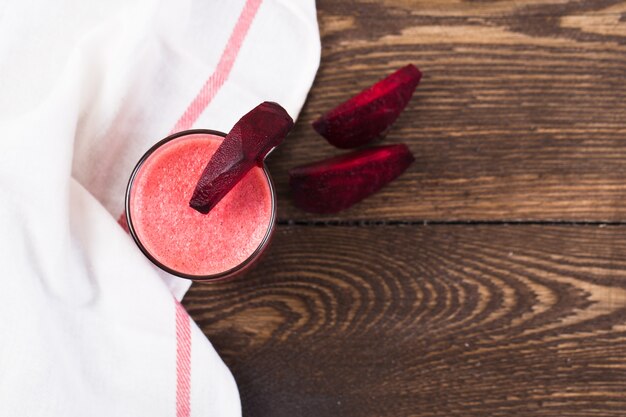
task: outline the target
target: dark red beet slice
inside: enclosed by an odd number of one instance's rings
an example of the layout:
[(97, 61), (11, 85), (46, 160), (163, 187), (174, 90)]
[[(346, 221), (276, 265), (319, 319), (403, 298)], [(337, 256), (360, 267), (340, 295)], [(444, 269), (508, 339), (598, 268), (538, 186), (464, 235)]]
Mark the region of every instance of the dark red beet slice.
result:
[(296, 206), (306, 211), (323, 214), (335, 213), (348, 208), (372, 194), (376, 192), (403, 173), (414, 161), (414, 157), (406, 145), (398, 144), (377, 147), (360, 150), (314, 163), (297, 167), (289, 171), (290, 181), (290, 186), (294, 200)]
[(410, 100), (422, 76), (421, 72), (414, 65), (409, 64), (383, 79), (322, 116), (313, 123), (314, 129), (328, 140), (334, 146), (344, 149), (354, 148), (368, 143), (374, 139), (383, 135), (388, 128), (392, 125)]
[(293, 121), (284, 108), (274, 102), (264, 102), (242, 117), (234, 126), (210, 160), (201, 175), (189, 204), (193, 208), (202, 213), (206, 214), (244, 177), (247, 172), (255, 166), (261, 166), (268, 153), (282, 142), (293, 126)]

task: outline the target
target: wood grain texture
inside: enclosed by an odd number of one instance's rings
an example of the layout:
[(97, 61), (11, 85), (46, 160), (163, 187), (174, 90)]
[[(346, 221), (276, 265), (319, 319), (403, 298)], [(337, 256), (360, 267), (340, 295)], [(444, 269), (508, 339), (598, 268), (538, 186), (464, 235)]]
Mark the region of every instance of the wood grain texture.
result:
[(193, 286), (184, 303), (228, 364), (238, 381), (246, 417), (520, 416), (623, 416), (626, 411), (626, 231), (624, 226), (438, 226), (318, 227), (279, 227), (275, 241), (262, 265), (245, 277), (226, 283)]
[[(318, 0), (323, 51), (320, 71), (295, 132), (271, 158), (270, 165), (280, 192), (280, 219), (403, 220), (527, 220), (626, 221), (626, 0), (529, 0), (525, 1), (409, 0)], [(418, 160), (408, 173), (378, 194), (339, 216), (307, 216), (292, 206), (288, 197), (286, 170), (295, 165), (309, 162), (342, 152), (329, 145), (310, 128), (310, 121), (408, 61), (417, 64), (426, 74), (414, 98), (387, 137), (386, 143), (403, 142), (409, 145)]]

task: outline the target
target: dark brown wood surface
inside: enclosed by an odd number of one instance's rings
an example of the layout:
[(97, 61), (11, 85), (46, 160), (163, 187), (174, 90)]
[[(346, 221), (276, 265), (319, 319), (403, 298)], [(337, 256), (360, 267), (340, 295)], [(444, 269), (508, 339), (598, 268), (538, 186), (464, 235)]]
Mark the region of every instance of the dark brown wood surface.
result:
[[(520, 0), (481, 1), (459, 0), (318, 0), (318, 12), (323, 48), (321, 69), (295, 131), (288, 143), (272, 155), (271, 168), (279, 190), (280, 221), (272, 247), (256, 269), (234, 281), (209, 285), (194, 284), (184, 303), (231, 369), (239, 384), (245, 417), (532, 416), (626, 416), (626, 0)], [(398, 67), (412, 61), (425, 72), (421, 87), (385, 141), (408, 143), (418, 159), (405, 175), (370, 199), (337, 216), (312, 216), (295, 209), (289, 201), (286, 172), (290, 167), (340, 153), (312, 131), (309, 121)]]
[(435, 226), (414, 227), (382, 226), (281, 227), (272, 248), (262, 266), (241, 279), (218, 285), (195, 285), (186, 299), (186, 306), (219, 351), (238, 379), (246, 416), (456, 416), (531, 415), (554, 416), (626, 415), (626, 227), (568, 226)]
[(626, 221), (626, 113), (626, 1), (609, 0), (512, 0), (490, 1), (432, 0), (388, 0), (384, 1), (329, 0), (318, 2), (323, 51), (322, 64), (295, 135), (273, 157), (271, 166), (282, 197), (281, 219), (299, 219), (305, 217), (288, 202), (286, 170), (293, 166), (340, 153), (310, 129), (311, 120), (409, 61), (418, 65), (425, 74), (414, 98), (387, 137), (387, 142), (406, 142), (418, 159), (409, 173), (375, 197), (334, 219), (459, 220), (581, 220)]

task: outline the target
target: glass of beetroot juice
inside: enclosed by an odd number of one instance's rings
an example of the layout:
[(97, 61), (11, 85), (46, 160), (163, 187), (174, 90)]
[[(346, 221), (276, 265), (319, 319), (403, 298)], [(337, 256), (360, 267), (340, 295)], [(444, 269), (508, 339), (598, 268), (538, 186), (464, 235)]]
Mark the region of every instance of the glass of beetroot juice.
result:
[(176, 133), (158, 142), (139, 161), (131, 175), (126, 192), (126, 218), (130, 233), (141, 250), (151, 261), (162, 269), (179, 277), (200, 281), (215, 281), (234, 277), (250, 267), (259, 257), (267, 247), (276, 224), (276, 194), (271, 178), (264, 164), (253, 168), (205, 215), (188, 206), (190, 198), (207, 162), (214, 154), (226, 135), (218, 131), (198, 129)]

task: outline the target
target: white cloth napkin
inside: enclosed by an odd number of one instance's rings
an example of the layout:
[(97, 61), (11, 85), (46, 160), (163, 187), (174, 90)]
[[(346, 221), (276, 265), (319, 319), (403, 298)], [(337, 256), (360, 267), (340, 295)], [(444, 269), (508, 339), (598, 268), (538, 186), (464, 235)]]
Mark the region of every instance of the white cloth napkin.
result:
[(161, 273), (146, 259), (116, 221), (122, 213), (124, 191), (130, 172), (141, 155), (154, 143), (176, 129), (199, 127), (228, 131), (237, 119), (264, 99), (280, 102), (294, 117), (299, 113), (319, 63), (320, 48), (314, 0), (124, 0), (90, 1), (0, 0), (0, 278), (0, 417), (147, 416), (240, 416), (238, 391), (230, 372), (172, 294), (180, 300), (190, 283)]

